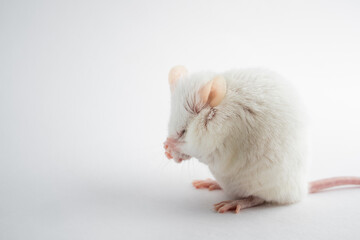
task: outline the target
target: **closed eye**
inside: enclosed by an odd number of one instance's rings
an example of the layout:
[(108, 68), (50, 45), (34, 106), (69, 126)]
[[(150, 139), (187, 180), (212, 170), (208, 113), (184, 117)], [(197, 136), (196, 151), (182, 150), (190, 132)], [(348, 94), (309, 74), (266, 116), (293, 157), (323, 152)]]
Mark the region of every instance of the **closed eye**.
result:
[(186, 129), (183, 129), (183, 130), (177, 133), (179, 138), (180, 138), (186, 133)]

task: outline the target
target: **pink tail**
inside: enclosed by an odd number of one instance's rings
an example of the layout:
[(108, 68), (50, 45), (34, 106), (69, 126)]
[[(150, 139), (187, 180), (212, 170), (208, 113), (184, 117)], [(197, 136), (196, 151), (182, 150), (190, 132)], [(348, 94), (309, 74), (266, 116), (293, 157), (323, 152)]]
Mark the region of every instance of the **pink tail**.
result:
[(310, 182), (309, 185), (309, 193), (314, 193), (322, 190), (328, 188), (343, 185), (360, 185), (360, 177), (333, 177), (335, 178), (330, 178), (314, 181)]

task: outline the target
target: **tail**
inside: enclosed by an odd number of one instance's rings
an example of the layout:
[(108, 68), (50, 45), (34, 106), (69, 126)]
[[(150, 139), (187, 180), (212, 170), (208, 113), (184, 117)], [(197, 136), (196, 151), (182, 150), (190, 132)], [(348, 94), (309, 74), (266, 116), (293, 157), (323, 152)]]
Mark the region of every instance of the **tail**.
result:
[(333, 187), (337, 186), (346, 185), (360, 185), (360, 177), (333, 177), (335, 178), (330, 178), (319, 180), (313, 181), (309, 183), (309, 193), (315, 193), (324, 189)]

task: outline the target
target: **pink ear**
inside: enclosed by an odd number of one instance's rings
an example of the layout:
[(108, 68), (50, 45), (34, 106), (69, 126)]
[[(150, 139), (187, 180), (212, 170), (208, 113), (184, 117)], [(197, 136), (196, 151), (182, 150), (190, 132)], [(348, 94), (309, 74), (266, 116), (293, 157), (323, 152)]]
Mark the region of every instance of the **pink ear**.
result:
[(217, 76), (213, 78), (213, 79), (200, 89), (199, 93), (201, 98), (204, 103), (209, 103), (210, 107), (215, 107), (219, 105), (225, 96), (226, 92), (226, 81), (224, 77), (220, 76)]
[(173, 90), (177, 81), (182, 77), (186, 75), (187, 75), (188, 71), (187, 70), (184, 66), (179, 65), (174, 67), (170, 70), (168, 77), (169, 82), (170, 86), (170, 89)]

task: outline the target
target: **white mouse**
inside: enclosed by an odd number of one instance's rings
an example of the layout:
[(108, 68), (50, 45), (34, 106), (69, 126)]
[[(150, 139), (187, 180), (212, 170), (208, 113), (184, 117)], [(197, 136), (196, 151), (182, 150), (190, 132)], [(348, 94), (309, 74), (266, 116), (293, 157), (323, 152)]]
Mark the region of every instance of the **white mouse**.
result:
[(194, 157), (208, 166), (216, 181), (210, 179), (194, 181), (193, 185), (197, 188), (222, 189), (235, 200), (224, 201), (214, 205), (217, 212), (223, 213), (229, 211), (238, 212), (243, 209), (260, 205), (264, 203), (289, 204), (302, 200), (307, 194), (319, 191), (325, 188), (347, 184), (360, 184), (360, 177), (340, 177), (321, 180), (308, 183), (307, 178), (307, 152), (303, 112), (296, 93), (287, 81), (273, 72), (262, 69), (252, 69), (234, 70), (221, 73), (205, 72), (189, 74), (184, 66), (176, 66), (170, 70), (169, 81), (171, 92), (171, 113), (168, 129), (168, 138), (164, 144), (165, 154), (168, 158), (180, 162)]

